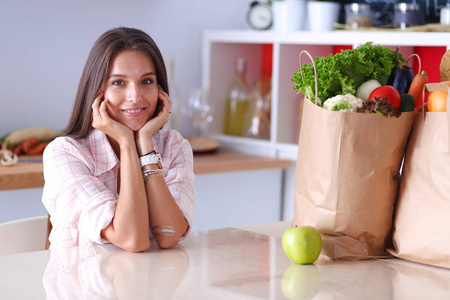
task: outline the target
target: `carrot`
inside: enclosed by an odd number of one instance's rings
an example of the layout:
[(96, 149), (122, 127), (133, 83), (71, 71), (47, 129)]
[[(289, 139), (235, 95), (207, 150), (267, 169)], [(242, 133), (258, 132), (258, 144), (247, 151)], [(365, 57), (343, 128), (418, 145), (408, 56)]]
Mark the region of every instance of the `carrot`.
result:
[(39, 139), (36, 137), (31, 137), (23, 142), (23, 148), (24, 152), (28, 154), (28, 151), (33, 148), (37, 145), (39, 144)]
[(410, 86), (408, 93), (409, 94), (413, 96), (415, 102), (415, 106), (416, 108), (420, 104), (420, 100), (422, 96), (425, 84), (429, 83), (428, 82), (428, 78), (427, 75), (425, 71), (421, 71), (423, 72), (416, 74)]
[(23, 154), (24, 152), (23, 146), (23, 142), (20, 143), (14, 147), (13, 153), (18, 156), (19, 155)]
[(43, 152), (46, 147), (50, 142), (42, 142), (27, 151), (27, 154), (31, 155), (35, 155), (42, 154)]

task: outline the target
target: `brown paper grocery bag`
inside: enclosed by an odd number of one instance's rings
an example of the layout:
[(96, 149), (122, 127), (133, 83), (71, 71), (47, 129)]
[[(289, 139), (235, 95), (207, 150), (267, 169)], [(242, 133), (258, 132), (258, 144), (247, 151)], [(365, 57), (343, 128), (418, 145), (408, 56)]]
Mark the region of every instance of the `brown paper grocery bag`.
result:
[(388, 118), (384, 116), (363, 113), (330, 111), (316, 105), (305, 98), (299, 140), (295, 182), (293, 226), (312, 225), (321, 232), (323, 240), (323, 253), (333, 259), (357, 260), (378, 257), (389, 257), (386, 248), (391, 239), (394, 206), (398, 190), (398, 176), (412, 120), (412, 112), (404, 113), (398, 118)]
[[(450, 105), (447, 103), (447, 112), (425, 112), (425, 104), (415, 116), (406, 154), (394, 226), (393, 242), (394, 247), (390, 252), (395, 256), (409, 260), (426, 264), (450, 268), (450, 137)], [(448, 85), (438, 83), (426, 84), (426, 91), (438, 90), (449, 91)]]

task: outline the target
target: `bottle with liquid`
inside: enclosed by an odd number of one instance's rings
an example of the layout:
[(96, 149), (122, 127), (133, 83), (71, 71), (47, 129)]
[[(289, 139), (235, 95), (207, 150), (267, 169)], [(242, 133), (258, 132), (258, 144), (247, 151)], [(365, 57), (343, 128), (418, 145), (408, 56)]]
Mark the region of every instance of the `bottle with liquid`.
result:
[(270, 139), (270, 125), (271, 103), (271, 83), (270, 74), (262, 72), (260, 80), (255, 83), (254, 90), (253, 94), (255, 97), (250, 106), (249, 110), (250, 122), (250, 126), (247, 131), (246, 134), (247, 137), (262, 139)]
[(252, 96), (252, 91), (246, 80), (246, 62), (244, 58), (238, 58), (235, 71), (236, 76), (229, 89), (225, 110), (225, 124), (224, 133), (228, 135), (243, 136), (248, 127), (249, 118), (247, 115)]

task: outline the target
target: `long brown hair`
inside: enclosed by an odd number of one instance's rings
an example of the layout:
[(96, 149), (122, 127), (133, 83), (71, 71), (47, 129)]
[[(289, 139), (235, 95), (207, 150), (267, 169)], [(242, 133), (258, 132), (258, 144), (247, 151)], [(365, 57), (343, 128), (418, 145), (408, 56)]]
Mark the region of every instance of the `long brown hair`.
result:
[(168, 86), (166, 69), (163, 58), (154, 40), (146, 33), (138, 29), (123, 27), (119, 27), (108, 31), (98, 38), (91, 50), (85, 66), (79, 83), (72, 114), (66, 129), (65, 135), (78, 139), (86, 137), (92, 129), (91, 123), (92, 109), (92, 105), (107, 75), (112, 58), (122, 51), (133, 49), (139, 50), (146, 54), (153, 60), (156, 70), (157, 81), (164, 91), (168, 93)]

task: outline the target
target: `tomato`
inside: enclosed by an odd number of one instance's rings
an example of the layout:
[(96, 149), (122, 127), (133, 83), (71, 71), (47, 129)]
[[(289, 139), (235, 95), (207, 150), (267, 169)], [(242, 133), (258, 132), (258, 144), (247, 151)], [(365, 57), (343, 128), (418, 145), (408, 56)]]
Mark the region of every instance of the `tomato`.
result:
[(398, 90), (392, 86), (388, 85), (384, 85), (374, 89), (370, 94), (369, 97), (369, 101), (373, 101), (375, 97), (385, 97), (389, 99), (389, 103), (391, 103), (394, 109), (399, 109), (401, 104), (401, 96)]

